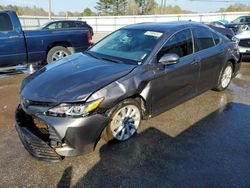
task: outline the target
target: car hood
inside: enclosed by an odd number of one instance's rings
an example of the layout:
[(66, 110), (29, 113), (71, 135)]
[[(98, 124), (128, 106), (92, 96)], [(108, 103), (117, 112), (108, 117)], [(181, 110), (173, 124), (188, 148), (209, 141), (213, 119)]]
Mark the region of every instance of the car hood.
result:
[(233, 28), (239, 27), (239, 26), (244, 24), (241, 23), (232, 23), (228, 24), (225, 24), (226, 27)]
[(42, 102), (71, 102), (84, 101), (90, 95), (97, 90), (102, 88), (112, 82), (126, 75), (135, 68), (136, 65), (120, 64), (111, 62), (104, 60), (96, 59), (80, 53), (65, 58), (57, 62), (55, 62), (44, 67), (38, 71), (28, 77), (23, 81), (21, 89), (21, 96), (26, 99), (33, 101)]
[(236, 38), (241, 39), (250, 39), (250, 31), (243, 31), (243, 32), (235, 36)]

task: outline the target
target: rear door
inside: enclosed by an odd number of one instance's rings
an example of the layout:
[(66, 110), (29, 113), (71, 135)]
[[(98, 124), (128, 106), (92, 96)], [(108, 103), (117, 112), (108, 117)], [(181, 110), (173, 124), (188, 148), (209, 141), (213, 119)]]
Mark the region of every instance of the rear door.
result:
[(200, 77), (198, 85), (198, 90), (200, 91), (204, 91), (210, 89), (211, 89), (217, 85), (218, 78), (224, 61), (225, 61), (224, 56), (225, 50), (221, 44), (221, 40), (219, 36), (215, 33), (213, 33), (210, 29), (202, 27), (192, 28), (192, 30), (194, 38), (194, 48), (195, 52), (199, 57), (201, 59), (200, 64), (201, 62), (200, 73)]
[(162, 48), (157, 55), (157, 62), (164, 54), (173, 53), (177, 54), (180, 58), (178, 63), (166, 66), (156, 72), (156, 78), (152, 82), (152, 111), (154, 115), (158, 114), (194, 96), (197, 92), (197, 85), (199, 77), (199, 59), (197, 55), (193, 51), (193, 41), (191, 31), (190, 29), (185, 29), (173, 35), (166, 43)]
[(22, 31), (18, 29), (14, 29), (10, 16), (6, 13), (0, 13), (0, 67), (8, 66), (12, 66), (20, 64), (26, 62), (26, 58), (27, 58), (24, 36)]

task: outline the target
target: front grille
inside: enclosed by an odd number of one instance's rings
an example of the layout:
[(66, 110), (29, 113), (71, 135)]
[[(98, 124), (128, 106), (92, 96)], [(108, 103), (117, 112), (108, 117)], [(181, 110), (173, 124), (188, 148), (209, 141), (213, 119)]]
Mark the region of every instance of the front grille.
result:
[(37, 137), (31, 132), (27, 129), (23, 128), (21, 128), (19, 132), (19, 135), (25, 147), (29, 152), (33, 156), (46, 161), (59, 161), (63, 158), (57, 154), (52, 148), (48, 146), (48, 144), (39, 138)]
[[(35, 157), (36, 157), (42, 160), (48, 161), (52, 161), (54, 162), (59, 161), (63, 158), (61, 156), (57, 154), (53, 148), (59, 145), (60, 142), (58, 137), (56, 135), (52, 128), (51, 128), (42, 122), (38, 120), (33, 118), (25, 113), (20, 106), (19, 106), (16, 111), (15, 117), (16, 121), (16, 128), (20, 138), (23, 144), (29, 153)], [(52, 143), (56, 143), (56, 145), (51, 145)]]
[(240, 39), (239, 46), (244, 47), (249, 47), (250, 49), (250, 39), (242, 39), (241, 41)]
[(57, 103), (49, 102), (44, 102), (34, 101), (27, 99), (23, 97), (21, 97), (21, 101), (20, 102), (22, 107), (26, 109), (30, 106), (32, 105), (33, 106), (48, 107), (52, 107), (56, 105), (57, 105)]

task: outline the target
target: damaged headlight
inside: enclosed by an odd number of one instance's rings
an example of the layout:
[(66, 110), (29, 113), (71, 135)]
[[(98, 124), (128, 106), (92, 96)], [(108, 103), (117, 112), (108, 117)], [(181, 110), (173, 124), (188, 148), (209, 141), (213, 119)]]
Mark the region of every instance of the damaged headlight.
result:
[(52, 108), (50, 108), (47, 112), (48, 115), (57, 116), (76, 116), (74, 117), (84, 116), (88, 114), (98, 108), (103, 100), (105, 99), (103, 98), (101, 98), (94, 101), (88, 102), (84, 104), (76, 103), (78, 104), (61, 104)]

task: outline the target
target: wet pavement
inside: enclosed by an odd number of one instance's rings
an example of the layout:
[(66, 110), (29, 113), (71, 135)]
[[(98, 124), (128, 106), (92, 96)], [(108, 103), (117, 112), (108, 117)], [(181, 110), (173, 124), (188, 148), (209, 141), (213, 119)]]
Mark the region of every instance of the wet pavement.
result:
[(59, 163), (50, 163), (37, 160), (30, 156), (21, 143), (15, 130), (13, 115), (19, 100), (18, 95), (21, 80), (27, 75), (23, 74), (4, 74), (0, 79), (0, 187), (98, 187), (222, 187), (250, 187), (250, 63), (243, 63), (240, 73), (227, 90), (222, 92), (209, 91), (150, 120), (143, 121), (137, 135), (128, 141), (114, 144), (107, 144), (101, 140), (94, 152), (83, 156), (69, 157)]

